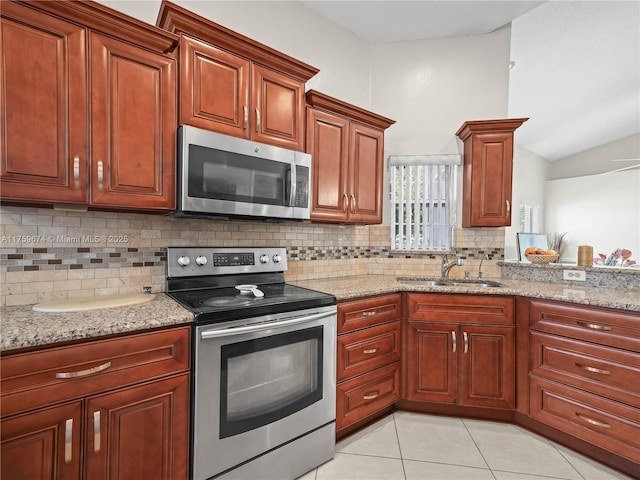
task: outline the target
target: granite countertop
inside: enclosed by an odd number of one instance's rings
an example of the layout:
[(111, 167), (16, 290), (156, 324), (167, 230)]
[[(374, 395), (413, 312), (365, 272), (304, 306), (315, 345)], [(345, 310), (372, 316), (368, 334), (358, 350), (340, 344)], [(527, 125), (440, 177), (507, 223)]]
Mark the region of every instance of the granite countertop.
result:
[[(188, 324), (193, 321), (193, 314), (165, 294), (157, 294), (156, 300), (137, 306), (64, 313), (46, 313), (34, 312), (31, 305), (0, 308), (0, 333), (1, 337), (0, 350), (5, 351), (29, 347), (34, 347), (70, 341), (83, 340), (109, 335), (135, 332), (161, 327)], [(477, 286), (431, 286), (418, 283), (401, 283), (394, 275), (363, 275), (290, 282), (296, 285), (334, 295), (338, 301), (367, 296), (404, 291), (422, 292), (515, 295), (640, 312), (640, 295), (638, 291), (584, 286), (572, 284), (498, 278), (486, 278), (506, 285), (500, 288), (488, 288)]]
[(340, 301), (359, 297), (404, 291), (444, 293), (462, 293), (512, 295), (561, 301), (587, 305), (620, 309), (640, 312), (640, 293), (636, 290), (626, 290), (598, 287), (581, 286), (575, 284), (542, 282), (501, 278), (486, 278), (485, 280), (496, 281), (506, 286), (498, 288), (475, 286), (433, 286), (416, 283), (405, 283), (398, 281), (396, 276), (388, 275), (364, 275), (356, 276), (299, 281), (293, 283), (299, 286), (317, 290), (334, 295)]
[(32, 305), (4, 307), (0, 310), (0, 330), (1, 340), (0, 347), (2, 351), (46, 345), (62, 342), (80, 340), (109, 335), (133, 332), (161, 327), (187, 324), (193, 322), (193, 314), (165, 294), (159, 293), (153, 301), (134, 306), (61, 313), (41, 313), (32, 310)]

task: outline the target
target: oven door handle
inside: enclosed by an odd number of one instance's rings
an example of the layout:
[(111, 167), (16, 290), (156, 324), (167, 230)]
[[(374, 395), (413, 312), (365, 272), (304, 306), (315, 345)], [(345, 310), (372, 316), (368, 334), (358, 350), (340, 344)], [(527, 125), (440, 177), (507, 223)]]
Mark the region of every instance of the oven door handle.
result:
[(307, 323), (335, 315), (335, 312), (324, 312), (318, 314), (294, 316), (262, 323), (254, 325), (233, 327), (229, 327), (225, 329), (214, 329), (201, 332), (201, 339), (208, 339), (254, 332), (271, 329), (278, 328)]

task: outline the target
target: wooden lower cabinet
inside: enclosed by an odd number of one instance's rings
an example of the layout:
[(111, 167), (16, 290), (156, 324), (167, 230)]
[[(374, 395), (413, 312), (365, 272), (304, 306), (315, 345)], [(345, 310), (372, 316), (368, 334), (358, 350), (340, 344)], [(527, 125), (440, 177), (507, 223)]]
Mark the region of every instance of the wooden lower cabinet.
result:
[[(640, 472), (640, 362), (640, 314), (617, 310), (536, 299), (530, 299), (523, 312), (528, 318), (530, 367), (528, 372), (529, 418), (537, 422), (533, 427), (555, 440), (559, 433), (570, 435), (568, 443), (576, 439), (586, 443), (587, 453), (599, 460), (634, 476)], [(594, 446), (602, 450), (593, 451)]]
[[(405, 398), (410, 401), (448, 403), (465, 406), (510, 409), (515, 408), (515, 332), (513, 313), (513, 299), (505, 297), (481, 298), (460, 295), (408, 294), (408, 318), (405, 350), (406, 360), (406, 377)], [(492, 317), (488, 322), (503, 323), (498, 325), (484, 324), (483, 316)]]
[(375, 416), (386, 409), (391, 407), (400, 399), (401, 383), (401, 329), (402, 307), (400, 294), (390, 294), (371, 297), (339, 303), (338, 309), (337, 369), (336, 427), (337, 435), (341, 436), (359, 423)]
[(81, 465), (81, 443), (82, 401), (77, 401), (49, 408), (45, 408), (25, 414), (1, 420), (0, 477), (4, 479), (23, 479), (27, 480), (44, 479), (72, 480), (82, 478)]
[(167, 479), (182, 480), (188, 476), (190, 374), (189, 369), (189, 350), (190, 328), (184, 327), (102, 340), (2, 356), (2, 404), (0, 464), (1, 478), (28, 480), (45, 479)]
[(558, 383), (532, 376), (530, 382), (530, 416), (534, 419), (613, 453), (624, 457), (637, 463), (640, 456), (640, 409)]

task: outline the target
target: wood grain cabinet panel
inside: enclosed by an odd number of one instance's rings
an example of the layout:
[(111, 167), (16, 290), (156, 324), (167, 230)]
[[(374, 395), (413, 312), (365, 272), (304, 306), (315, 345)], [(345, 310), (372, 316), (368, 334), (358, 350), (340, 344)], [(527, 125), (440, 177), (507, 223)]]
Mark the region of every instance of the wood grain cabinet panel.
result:
[(9, 353), (0, 358), (0, 373), (2, 377), (2, 402), (0, 463), (3, 478), (38, 479), (47, 478), (76, 479), (80, 478), (107, 479), (158, 478), (180, 480), (187, 478), (189, 452), (190, 326), (102, 340), (95, 340), (67, 346), (47, 348), (26, 353)]
[(555, 429), (552, 433), (546, 432), (553, 440), (557, 430), (604, 450), (606, 454), (596, 451), (598, 459), (626, 472), (640, 470), (640, 387), (640, 313), (537, 299), (529, 299), (524, 313), (529, 324), (530, 365), (528, 379), (530, 417), (544, 426)]
[(628, 459), (637, 464), (640, 457), (640, 409), (617, 402), (557, 383), (533, 376), (530, 385), (531, 417), (557, 429), (591, 443), (610, 452)]
[[(108, 209), (146, 211), (169, 211), (175, 208), (176, 91), (175, 60), (163, 53), (178, 39), (172, 35), (94, 2), (77, 0), (73, 2), (40, 1), (23, 4), (2, 2), (2, 45), (1, 91), (2, 145), (0, 176), (2, 200), (34, 204), (72, 204)], [(30, 132), (38, 132), (36, 142)]]
[(170, 2), (161, 2), (157, 25), (180, 36), (180, 123), (290, 149), (303, 151), (305, 138), (304, 127), (304, 100), (305, 82), (318, 72), (316, 68), (292, 58)]
[(82, 478), (81, 461), (82, 402), (78, 401), (43, 409), (32, 413), (12, 417), (1, 421), (0, 477), (4, 479), (37, 480), (48, 479), (71, 480)]
[(175, 63), (172, 59), (132, 46), (127, 43), (94, 33), (91, 37), (92, 145), (91, 204), (116, 207), (123, 206), (140, 209), (162, 209), (171, 210), (175, 208), (176, 176), (175, 149), (176, 142)]
[(337, 374), (337, 418), (336, 423), (337, 435), (340, 436), (351, 427), (377, 415), (394, 404), (400, 398), (401, 323), (402, 313), (400, 293), (362, 298), (338, 303)]
[(397, 362), (337, 384), (336, 428), (337, 432), (355, 423), (373, 415), (377, 412), (395, 403), (400, 397), (400, 364)]
[(513, 138), (514, 132), (527, 118), (517, 119), (485, 120), (465, 122), (455, 134), (464, 142), (463, 192), (462, 227), (494, 227), (511, 225), (512, 205)]
[(379, 224), (382, 220), (384, 130), (392, 125), (394, 121), (351, 105), (313, 90), (306, 92), (307, 110), (307, 118), (306, 151), (312, 155), (312, 174), (313, 182), (311, 219), (319, 222)]
[(515, 350), (514, 301), (511, 297), (432, 294), (408, 294), (406, 298), (408, 319), (405, 349), (406, 366), (404, 396), (408, 401), (447, 403), (465, 406), (511, 410), (515, 408)]
[[(0, 53), (2, 62), (0, 68), (0, 163), (1, 196), (6, 200), (29, 200), (33, 202), (55, 200), (66, 203), (83, 204), (87, 202), (88, 119), (86, 29), (78, 25), (12, 2), (3, 2), (1, 10)], [(33, 140), (37, 131), (37, 141)]]

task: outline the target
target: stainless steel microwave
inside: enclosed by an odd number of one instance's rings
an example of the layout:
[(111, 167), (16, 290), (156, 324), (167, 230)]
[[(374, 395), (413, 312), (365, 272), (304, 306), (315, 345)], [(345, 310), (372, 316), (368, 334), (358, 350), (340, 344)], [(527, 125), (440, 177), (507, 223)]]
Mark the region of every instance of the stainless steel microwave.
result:
[(305, 153), (264, 144), (188, 126), (180, 126), (178, 130), (178, 196), (176, 216), (218, 216), (263, 219), (297, 220), (310, 219), (310, 182), (311, 156)]

